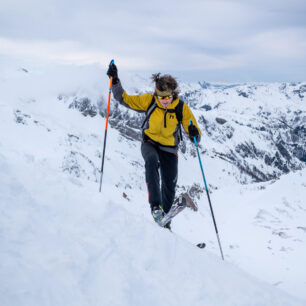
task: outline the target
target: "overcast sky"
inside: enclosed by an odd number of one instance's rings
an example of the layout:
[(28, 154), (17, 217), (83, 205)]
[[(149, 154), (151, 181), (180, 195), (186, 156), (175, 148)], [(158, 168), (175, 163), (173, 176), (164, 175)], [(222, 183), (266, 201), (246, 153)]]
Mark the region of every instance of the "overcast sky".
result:
[(157, 0), (153, 1), (135, 0), (114, 0), (110, 1), (100, 0), (87, 1), (71, 0), (0, 0), (0, 57), (12, 56), (25, 59), (34, 59), (59, 63), (85, 64), (98, 63), (105, 67), (113, 57), (120, 71), (157, 72), (169, 72), (177, 75), (180, 79), (216, 81), (306, 81), (306, 0), (226, 0), (193, 0), (175, 1)]

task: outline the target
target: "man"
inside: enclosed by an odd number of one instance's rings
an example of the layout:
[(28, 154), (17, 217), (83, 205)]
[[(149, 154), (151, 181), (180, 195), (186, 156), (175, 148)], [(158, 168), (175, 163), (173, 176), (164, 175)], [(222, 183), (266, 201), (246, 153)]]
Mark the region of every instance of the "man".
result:
[[(141, 151), (145, 162), (145, 173), (152, 216), (158, 224), (173, 205), (178, 174), (178, 145), (181, 138), (181, 123), (192, 142), (195, 136), (198, 143), (200, 140), (201, 132), (193, 115), (188, 105), (179, 100), (178, 93), (178, 83), (172, 76), (168, 75), (153, 74), (152, 79), (155, 84), (154, 94), (148, 93), (140, 95), (128, 95), (124, 90), (118, 77), (118, 72), (115, 64), (111, 63), (108, 68), (107, 75), (113, 78), (112, 86), (112, 90), (114, 97), (120, 104), (137, 111), (146, 112), (146, 118), (143, 125), (143, 139), (141, 147)], [(170, 228), (170, 223), (165, 226)], [(161, 177), (161, 188), (160, 185), (160, 175)]]

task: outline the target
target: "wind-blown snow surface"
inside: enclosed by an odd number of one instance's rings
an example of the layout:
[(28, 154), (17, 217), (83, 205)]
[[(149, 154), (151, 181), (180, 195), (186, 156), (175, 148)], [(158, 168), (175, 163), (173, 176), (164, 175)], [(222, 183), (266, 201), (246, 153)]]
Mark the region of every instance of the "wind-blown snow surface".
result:
[[(133, 213), (130, 202), (128, 207), (107, 195), (97, 193), (94, 185), (80, 186), (46, 165), (33, 163), (22, 167), (25, 173), (21, 173), (20, 164), (10, 165), (2, 154), (0, 158), (1, 178), (0, 184), (1, 206), (1, 305), (302, 305), (302, 303), (267, 285), (205, 251), (199, 249), (176, 235), (157, 227), (147, 216), (143, 217)], [(112, 194), (118, 193), (112, 185), (106, 184), (105, 189)]]
[[(303, 269), (305, 254), (306, 217), (305, 202), (305, 169), (283, 176), (277, 181), (242, 186), (227, 176), (224, 188), (220, 183), (219, 173), (223, 168), (211, 158), (202, 155), (207, 178), (217, 189), (211, 194), (226, 260), (221, 262), (205, 194), (199, 196), (199, 212), (186, 210), (173, 221), (173, 234), (156, 226), (149, 213), (142, 161), (139, 150), (140, 142), (127, 140), (115, 129), (109, 128), (102, 193), (98, 193), (99, 172), (105, 120), (99, 116), (85, 118), (78, 110), (70, 109), (57, 97), (62, 94), (88, 96), (94, 100), (105, 101), (106, 86), (101, 86), (100, 81), (107, 82), (99, 68), (90, 68), (54, 69), (52, 73), (28, 73), (23, 70), (10, 70), (1, 78), (0, 119), (0, 305), (9, 305), (301, 305), (306, 304), (282, 292), (277, 287), (305, 300), (306, 275)], [(197, 158), (182, 153), (180, 160), (179, 189), (193, 182), (202, 183)], [(193, 245), (204, 240), (208, 248), (202, 251)]]

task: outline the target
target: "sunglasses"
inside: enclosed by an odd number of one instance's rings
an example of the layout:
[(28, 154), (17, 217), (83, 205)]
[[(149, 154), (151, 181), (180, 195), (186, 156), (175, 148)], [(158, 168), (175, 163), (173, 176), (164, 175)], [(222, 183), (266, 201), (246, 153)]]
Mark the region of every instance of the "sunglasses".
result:
[(158, 96), (156, 97), (160, 100), (168, 100), (172, 98), (174, 96), (170, 95), (168, 96)]

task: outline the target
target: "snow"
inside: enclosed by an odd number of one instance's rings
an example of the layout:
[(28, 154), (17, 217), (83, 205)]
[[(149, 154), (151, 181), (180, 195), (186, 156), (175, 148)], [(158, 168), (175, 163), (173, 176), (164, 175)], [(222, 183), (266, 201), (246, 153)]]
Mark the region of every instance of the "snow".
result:
[(10, 165), (2, 154), (0, 158), (1, 178), (1, 264), (0, 275), (2, 285), (0, 291), (1, 305), (166, 305), (273, 305), (303, 305), (299, 301), (264, 283), (257, 280), (230, 264), (222, 261), (208, 251), (199, 249), (179, 236), (158, 227), (151, 221), (148, 215), (144, 218), (136, 214), (116, 197), (112, 197), (114, 187), (107, 183), (104, 189), (110, 192), (99, 194), (94, 183), (81, 187), (59, 173), (55, 174), (47, 167), (41, 167), (39, 172), (36, 164), (26, 165), (23, 170), (32, 172), (31, 183), (18, 179), (19, 165)]
[[(221, 175), (223, 171), (236, 173), (230, 164), (226, 166), (210, 154), (214, 148), (210, 138), (203, 138), (207, 152), (201, 156), (208, 184), (214, 188), (211, 196), (226, 262), (221, 259), (206, 197), (203, 193), (198, 200), (199, 212), (194, 212), (188, 209), (178, 215), (173, 223), (173, 233), (158, 227), (153, 221), (149, 211), (139, 142), (126, 140), (116, 129), (109, 127), (102, 193), (99, 193), (99, 176), (105, 121), (101, 116), (85, 117), (77, 110), (68, 108), (67, 103), (57, 99), (58, 95), (89, 97), (96, 102), (106, 96), (108, 81), (100, 67), (54, 67), (46, 72), (28, 68), (28, 73), (10, 66), (0, 80), (1, 93), (0, 106), (0, 305), (218, 305), (306, 305), (306, 276), (303, 268), (305, 255), (306, 215), (305, 202), (306, 190), (305, 169), (287, 174), (274, 182), (240, 185), (232, 175)], [(194, 183), (203, 184), (197, 157), (190, 155), (189, 148), (185, 154), (179, 154), (179, 190)], [(207, 249), (201, 250), (194, 245), (206, 241)], [(271, 84), (271, 92), (279, 86)], [(198, 89), (199, 85), (185, 84)], [(221, 108), (228, 117), (227, 108)], [(134, 80), (141, 81), (141, 77), (135, 76)], [(142, 88), (149, 90), (147, 82)], [(15, 120), (19, 115), (21, 122)], [(239, 112), (242, 108), (236, 104)]]

